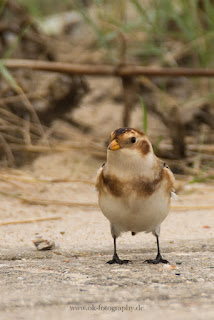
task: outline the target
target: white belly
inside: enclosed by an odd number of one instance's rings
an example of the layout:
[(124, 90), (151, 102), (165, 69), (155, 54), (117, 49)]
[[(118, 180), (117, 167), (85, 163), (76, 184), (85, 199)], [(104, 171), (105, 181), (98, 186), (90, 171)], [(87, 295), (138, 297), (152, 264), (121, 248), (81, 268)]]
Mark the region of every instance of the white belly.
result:
[(99, 198), (100, 207), (103, 213), (113, 226), (117, 227), (121, 232), (125, 231), (142, 232), (140, 231), (150, 232), (154, 231), (157, 226), (161, 224), (168, 214), (170, 204), (170, 200), (162, 188), (158, 189), (151, 196), (143, 198), (138, 198), (137, 196), (133, 195), (126, 199), (122, 199), (118, 197), (115, 197), (110, 194), (101, 194)]

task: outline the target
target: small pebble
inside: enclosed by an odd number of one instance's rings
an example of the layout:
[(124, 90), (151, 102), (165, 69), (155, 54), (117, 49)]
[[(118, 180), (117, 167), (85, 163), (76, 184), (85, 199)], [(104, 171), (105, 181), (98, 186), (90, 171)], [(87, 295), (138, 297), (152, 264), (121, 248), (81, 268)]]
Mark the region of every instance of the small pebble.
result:
[(37, 239), (38, 240), (34, 240), (32, 241), (36, 247), (38, 251), (51, 250), (55, 248), (55, 242), (53, 240)]

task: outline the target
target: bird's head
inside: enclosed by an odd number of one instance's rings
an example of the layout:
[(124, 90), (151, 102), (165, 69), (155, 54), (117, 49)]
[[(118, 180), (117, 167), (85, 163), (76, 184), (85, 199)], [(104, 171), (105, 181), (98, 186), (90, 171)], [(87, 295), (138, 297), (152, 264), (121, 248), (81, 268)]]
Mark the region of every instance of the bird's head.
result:
[(117, 151), (124, 151), (127, 153), (132, 153), (136, 150), (141, 156), (145, 156), (149, 154), (149, 153), (153, 153), (152, 145), (144, 133), (136, 129), (130, 128), (119, 128), (111, 133), (110, 139), (110, 143), (108, 147), (108, 150), (116, 152)]
[(145, 171), (153, 166), (156, 157), (154, 155), (152, 146), (146, 135), (142, 132), (138, 130), (131, 128), (121, 128), (112, 132), (110, 138), (110, 142), (108, 147), (107, 158), (107, 163), (112, 167), (118, 170), (129, 170), (138, 174), (144, 169)]

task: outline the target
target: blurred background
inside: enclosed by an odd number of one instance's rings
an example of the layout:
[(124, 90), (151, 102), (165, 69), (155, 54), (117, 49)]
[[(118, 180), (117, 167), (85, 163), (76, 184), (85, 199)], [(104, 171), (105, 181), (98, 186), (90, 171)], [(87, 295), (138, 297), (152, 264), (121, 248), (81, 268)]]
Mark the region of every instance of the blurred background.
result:
[(204, 0), (174, 1), (168, 0), (78, 0), (74, 1), (68, 0), (0, 0), (0, 55), (1, 59), (0, 68), (0, 162), (2, 167), (18, 167), (28, 164), (41, 154), (66, 152), (66, 150), (78, 150), (100, 161), (104, 160), (107, 141), (110, 131), (122, 126), (131, 126), (145, 131), (152, 141), (156, 154), (167, 161), (174, 172), (180, 175), (189, 175), (192, 182), (213, 180), (214, 136), (214, 114), (213, 91), (214, 81), (212, 77), (154, 77), (138, 76), (122, 77), (71, 75), (60, 72), (56, 73), (43, 71), (28, 70), (23, 67), (18, 68), (10, 67), (10, 59), (30, 59), (34, 65), (36, 59), (48, 62), (69, 62), (73, 64), (102, 65), (110, 65), (117, 67), (125, 64), (156, 68), (163, 67), (213, 68), (214, 30), (214, 0)]

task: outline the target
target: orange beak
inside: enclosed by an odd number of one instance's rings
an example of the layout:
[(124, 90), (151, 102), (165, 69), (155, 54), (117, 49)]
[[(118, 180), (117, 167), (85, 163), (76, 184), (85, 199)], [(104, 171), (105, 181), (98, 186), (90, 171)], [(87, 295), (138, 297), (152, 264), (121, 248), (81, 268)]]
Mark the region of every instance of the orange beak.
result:
[(115, 139), (109, 144), (108, 149), (112, 151), (116, 151), (116, 150), (120, 149), (120, 146), (116, 140)]

